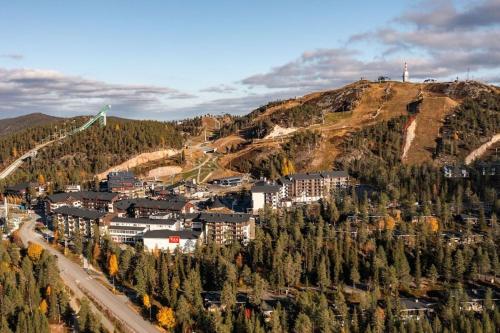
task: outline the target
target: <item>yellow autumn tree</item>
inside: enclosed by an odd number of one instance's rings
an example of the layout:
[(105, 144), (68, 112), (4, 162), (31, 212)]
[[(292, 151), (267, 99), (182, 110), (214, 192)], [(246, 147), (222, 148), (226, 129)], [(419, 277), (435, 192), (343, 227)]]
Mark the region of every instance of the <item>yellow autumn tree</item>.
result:
[(151, 306), (149, 295), (145, 294), (143, 296), (142, 302), (143, 300), (143, 304), (146, 309), (149, 309)]
[(33, 261), (38, 261), (40, 258), (43, 251), (43, 247), (41, 245), (34, 243), (30, 243), (28, 247), (28, 254), (29, 258)]
[(390, 231), (394, 230), (394, 229), (396, 222), (394, 218), (390, 216), (387, 216), (385, 219), (385, 229), (390, 230)]
[(42, 299), (42, 300), (39, 305), (39, 309), (41, 313), (46, 314), (48, 310), (48, 305), (45, 299)]
[(161, 307), (159, 311), (156, 316), (159, 324), (167, 330), (170, 331), (174, 328), (176, 323), (173, 310), (169, 307)]
[(112, 278), (113, 284), (113, 292), (114, 290), (114, 279), (118, 272), (118, 263), (117, 256), (114, 254), (109, 255), (108, 268), (109, 273)]
[(39, 174), (38, 177), (38, 184), (43, 185), (44, 185), (46, 181), (45, 178), (43, 174)]
[(46, 296), (50, 296), (52, 291), (51, 287), (49, 284), (46, 288), (45, 292)]
[(148, 294), (144, 294), (142, 299), (143, 305), (148, 311), (149, 309), (149, 319), (151, 322), (151, 303), (150, 298)]
[(118, 263), (117, 258), (115, 254), (112, 254), (109, 256), (108, 269), (110, 276), (115, 277), (118, 272)]
[(293, 164), (292, 161), (285, 157), (282, 162), (282, 166), (281, 173), (283, 175), (287, 175), (295, 173), (295, 169)]
[(294, 174), (295, 172), (295, 168), (291, 160), (288, 160), (288, 168), (289, 174)]
[(433, 232), (437, 232), (439, 228), (439, 222), (436, 217), (430, 217), (427, 219), (427, 223), (429, 227), (429, 229)]

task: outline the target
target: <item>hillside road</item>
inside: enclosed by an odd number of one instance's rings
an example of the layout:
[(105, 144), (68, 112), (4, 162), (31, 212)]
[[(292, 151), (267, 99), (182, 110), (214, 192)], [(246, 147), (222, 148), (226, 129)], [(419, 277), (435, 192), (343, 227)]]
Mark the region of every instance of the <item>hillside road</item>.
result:
[(39, 244), (50, 253), (57, 257), (57, 262), (61, 273), (61, 277), (66, 285), (73, 290), (76, 288), (76, 294), (81, 293), (83, 289), (94, 298), (120, 321), (130, 332), (158, 333), (159, 331), (150, 323), (145, 320), (137, 313), (131, 309), (125, 296), (115, 295), (98, 281), (94, 279), (81, 267), (67, 258), (49, 245), (43, 240), (41, 236), (34, 231), (35, 221), (38, 215), (35, 215), (29, 222), (25, 222), (20, 229), (20, 237), (26, 246), (30, 241)]

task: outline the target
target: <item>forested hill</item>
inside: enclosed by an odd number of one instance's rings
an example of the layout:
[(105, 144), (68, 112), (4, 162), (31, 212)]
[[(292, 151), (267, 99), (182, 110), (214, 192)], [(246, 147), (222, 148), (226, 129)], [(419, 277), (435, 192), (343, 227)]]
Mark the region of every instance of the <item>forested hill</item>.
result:
[(32, 113), (27, 115), (11, 118), (0, 119), (0, 136), (1, 136), (17, 132), (25, 129), (31, 127), (49, 124), (54, 123), (62, 119), (57, 117), (52, 116), (41, 113)]
[[(42, 149), (35, 158), (25, 164), (4, 182), (9, 184), (21, 181), (35, 180), (41, 175), (46, 179), (52, 179), (56, 188), (71, 183), (79, 183), (92, 180), (95, 174), (120, 163), (140, 153), (165, 148), (181, 148), (185, 139), (173, 123), (154, 121), (147, 121), (129, 120), (109, 117), (106, 128), (95, 125), (84, 131), (76, 134)], [(3, 168), (17, 156), (28, 150), (54, 130), (49, 126), (36, 126), (0, 139), (0, 159)], [(84, 119), (74, 119), (77, 124)]]
[[(346, 151), (346, 140), (369, 127), (382, 125), (388, 121), (405, 117), (397, 133), (401, 139), (394, 148), (395, 160), (406, 165), (417, 166), (427, 163), (439, 167), (448, 164), (462, 164), (467, 156), (500, 133), (500, 88), (475, 81), (417, 83), (405, 83), (394, 81), (374, 82), (362, 80), (338, 89), (313, 93), (297, 98), (269, 103), (244, 116), (232, 118), (231, 122), (225, 123), (218, 132), (219, 138), (214, 144), (225, 156), (220, 159), (220, 165), (233, 171), (252, 174), (256, 177), (265, 176), (273, 179), (285, 174), (291, 163), (298, 172), (332, 169), (340, 159), (357, 159), (363, 151), (356, 150)], [(369, 147), (386, 134), (377, 130), (376, 134), (381, 137), (364, 137), (365, 147)], [(381, 140), (380, 144), (386, 149), (393, 144)]]

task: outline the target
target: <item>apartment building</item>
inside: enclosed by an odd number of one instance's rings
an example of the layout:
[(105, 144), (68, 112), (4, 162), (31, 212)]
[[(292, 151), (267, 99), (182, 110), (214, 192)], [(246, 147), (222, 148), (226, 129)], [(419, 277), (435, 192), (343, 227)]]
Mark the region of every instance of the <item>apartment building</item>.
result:
[(161, 200), (156, 200), (145, 198), (130, 199), (117, 201), (114, 206), (115, 209), (119, 216), (129, 216), (137, 218), (146, 218), (152, 215), (164, 215), (173, 218), (178, 217), (179, 215), (193, 212), (194, 206), (185, 198), (181, 196), (170, 196)]
[(251, 215), (252, 214), (234, 213), (201, 213), (196, 220), (203, 222), (205, 241), (207, 243), (214, 242), (218, 244), (223, 244), (230, 243), (234, 241), (240, 241), (245, 243), (255, 238), (255, 221)]
[(53, 218), (54, 224), (64, 224), (65, 235), (70, 238), (73, 237), (77, 229), (78, 229), (82, 237), (92, 237), (94, 230), (94, 226), (98, 225), (100, 234), (104, 234), (106, 231), (106, 226), (104, 222), (104, 217), (107, 213), (88, 209), (69, 206), (63, 206), (53, 210)]
[(285, 187), (279, 184), (262, 181), (255, 184), (252, 188), (252, 210), (253, 214), (258, 214), (259, 210), (265, 208), (263, 207), (268, 207), (272, 209), (276, 209), (280, 207), (282, 199), (284, 198), (283, 191)]
[(126, 194), (130, 195), (139, 191), (143, 191), (143, 187), (141, 182), (135, 177), (134, 173), (127, 171), (119, 171), (115, 172), (110, 172), (107, 176), (107, 190), (110, 192), (114, 192), (119, 193)]
[(68, 192), (56, 193), (48, 196), (45, 201), (45, 214), (49, 215), (56, 209), (60, 207), (67, 206), (79, 207), (107, 212), (113, 212), (113, 203), (118, 200), (118, 194), (116, 193), (89, 191), (82, 191), (78, 192)]
[(325, 172), (305, 173), (299, 173), (286, 176), (281, 178), (276, 182), (265, 181), (256, 183), (252, 189), (252, 212), (256, 214), (265, 207), (273, 209), (281, 207), (289, 206), (294, 203), (308, 203), (317, 201), (328, 196), (332, 193), (349, 187), (349, 174), (345, 171), (323, 171)]

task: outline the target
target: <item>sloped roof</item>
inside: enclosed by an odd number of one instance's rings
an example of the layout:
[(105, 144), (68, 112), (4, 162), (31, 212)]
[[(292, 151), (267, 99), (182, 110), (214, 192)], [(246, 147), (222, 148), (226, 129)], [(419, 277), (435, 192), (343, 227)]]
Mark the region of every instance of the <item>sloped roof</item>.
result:
[(55, 213), (65, 215), (84, 218), (91, 219), (95, 220), (103, 217), (107, 214), (105, 212), (101, 212), (94, 210), (92, 210), (70, 206), (64, 206), (58, 208), (54, 210)]

